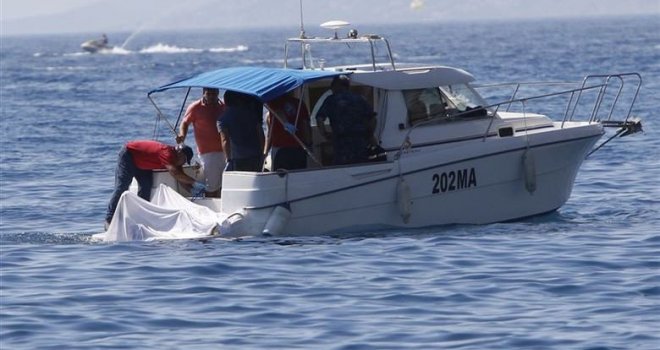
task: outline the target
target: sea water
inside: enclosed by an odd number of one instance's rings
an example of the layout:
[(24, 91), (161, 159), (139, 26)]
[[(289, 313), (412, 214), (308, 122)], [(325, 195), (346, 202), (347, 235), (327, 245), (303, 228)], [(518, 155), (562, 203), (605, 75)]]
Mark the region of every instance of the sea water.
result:
[[(614, 140), (584, 161), (569, 201), (556, 212), (516, 222), (474, 226), (465, 225), (326, 236), (295, 237), (200, 241), (194, 240), (106, 244), (89, 241), (92, 234), (102, 230), (103, 216), (113, 185), (117, 151), (127, 140), (156, 138), (173, 143), (164, 121), (154, 134), (156, 114), (145, 95), (149, 90), (184, 77), (220, 67), (244, 65), (282, 66), (283, 39), (297, 34), (297, 27), (265, 30), (139, 33), (126, 47), (99, 54), (80, 53), (79, 44), (96, 34), (1, 37), (0, 266), (0, 349), (515, 349), (660, 349), (660, 113), (660, 17), (615, 18), (419, 25), (357, 28), (362, 33), (381, 33), (391, 39), (396, 61), (458, 66), (474, 74), (480, 83), (523, 81), (578, 81), (586, 74), (640, 72), (644, 82), (633, 114), (643, 119), (645, 133)], [(169, 117), (176, 121), (182, 91), (162, 98)], [(123, 43), (132, 33), (109, 33), (111, 44)]]

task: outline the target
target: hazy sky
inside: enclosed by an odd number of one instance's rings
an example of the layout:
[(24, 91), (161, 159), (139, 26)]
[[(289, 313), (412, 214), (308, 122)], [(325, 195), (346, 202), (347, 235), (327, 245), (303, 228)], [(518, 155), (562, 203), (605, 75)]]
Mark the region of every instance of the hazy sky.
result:
[[(0, 34), (7, 35), (31, 33), (102, 32), (129, 32), (138, 29), (154, 30), (171, 29), (203, 29), (224, 27), (298, 26), (300, 0), (91, 0), (0, 0)], [(660, 15), (660, 0), (433, 0), (303, 0), (305, 26), (315, 26), (327, 20), (342, 19), (354, 23), (434, 22), (459, 20), (596, 16), (607, 16), (649, 14)]]

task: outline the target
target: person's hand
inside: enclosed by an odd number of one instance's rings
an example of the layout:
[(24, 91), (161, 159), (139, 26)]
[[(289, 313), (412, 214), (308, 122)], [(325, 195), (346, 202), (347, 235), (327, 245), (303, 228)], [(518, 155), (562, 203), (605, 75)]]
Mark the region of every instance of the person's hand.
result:
[(206, 185), (203, 183), (199, 181), (196, 181), (192, 186), (191, 194), (195, 197), (199, 197), (204, 194), (204, 193), (206, 190)]
[(291, 134), (295, 134), (297, 130), (297, 128), (292, 124), (287, 122), (283, 125), (285, 130), (289, 133)]
[(177, 135), (175, 138), (177, 144), (182, 144), (184, 142), (185, 138), (183, 135)]
[(320, 133), (323, 138), (328, 141), (330, 141), (331, 137), (330, 133), (324, 129), (322, 129), (324, 128), (320, 129)]

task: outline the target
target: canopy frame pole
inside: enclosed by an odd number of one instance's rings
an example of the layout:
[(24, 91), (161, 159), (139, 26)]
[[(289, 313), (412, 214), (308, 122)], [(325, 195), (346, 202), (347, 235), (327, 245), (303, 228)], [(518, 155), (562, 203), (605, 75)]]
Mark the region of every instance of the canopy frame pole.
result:
[[(302, 147), (305, 151), (310, 157), (311, 159), (319, 165), (322, 166), (322, 163), (317, 159), (313, 153), (305, 143), (294, 133), (290, 134)], [(277, 113), (266, 104), (265, 105), (266, 109), (283, 125), (285, 125), (286, 121)]]
[(177, 126), (178, 128), (178, 125), (186, 105), (187, 99), (189, 95), (192, 88), (190, 87), (188, 87), (187, 91), (182, 104), (176, 121), (174, 125), (176, 129)]
[(165, 120), (170, 129), (176, 137), (177, 133), (175, 127), (171, 123), (165, 116), (161, 110), (157, 105), (151, 96), (151, 93), (147, 94), (149, 100), (155, 108), (159, 119)]
[[(307, 154), (316, 163), (320, 166), (324, 165), (317, 159), (313, 153), (303, 141), (295, 134), (290, 134), (303, 148)], [(265, 146), (264, 158), (268, 154), (268, 150), (272, 150), (272, 126), (276, 120), (271, 119), (271, 120), (268, 126), (269, 130), (268, 131), (267, 143)], [(304, 95), (305, 90), (301, 84), (300, 89), (300, 95), (299, 102), (297, 108), (296, 120), (294, 125), (297, 125), (299, 120), (302, 108)], [(283, 118), (272, 109), (265, 103), (264, 105), (271, 115), (275, 116), (275, 119), (283, 125), (288, 121), (285, 122)], [(275, 171), (275, 169), (271, 169), (271, 171)], [(262, 171), (264, 168), (262, 166)]]
[[(305, 143), (294, 133), (295, 134), (290, 134), (302, 147), (314, 162), (315, 162), (322, 167), (322, 163), (315, 157), (313, 153)], [(282, 117), (269, 107), (266, 104), (266, 107), (271, 114), (274, 115), (277, 120), (283, 125), (286, 123)]]

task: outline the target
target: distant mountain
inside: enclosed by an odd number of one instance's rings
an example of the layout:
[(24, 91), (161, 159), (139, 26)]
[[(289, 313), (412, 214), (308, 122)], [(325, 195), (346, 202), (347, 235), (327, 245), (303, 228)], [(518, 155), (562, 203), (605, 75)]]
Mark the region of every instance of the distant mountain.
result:
[[(258, 27), (287, 26), (298, 27), (300, 22), (299, 0), (202, 0), (192, 1), (170, 0), (101, 0), (83, 5), (68, 12), (0, 21), (3, 35), (47, 33), (70, 33), (129, 32), (139, 29), (149, 30), (186, 29), (205, 29), (229, 27)], [(462, 20), (615, 15), (644, 14), (660, 14), (660, 0), (511, 0), (463, 0), (459, 2), (452, 0), (335, 0), (329, 1), (307, 0), (303, 2), (305, 26), (311, 28), (327, 20), (340, 19), (357, 24), (452, 21)]]
[[(186, 2), (178, 0), (141, 0), (137, 1), (115, 0), (103, 0), (80, 7), (65, 13), (56, 14), (2, 21), (2, 35), (48, 33), (105, 32), (131, 31), (141, 28), (148, 30), (187, 29), (199, 29), (247, 27), (299, 26), (300, 20), (299, 10), (300, 6), (299, 0), (243, 0), (233, 1), (205, 0)], [(329, 2), (322, 2), (306, 0), (303, 4), (305, 22), (315, 25), (328, 20), (340, 18), (344, 20), (366, 23), (395, 21), (400, 22), (406, 19), (401, 12), (413, 12), (410, 8), (407, 0), (354, 1), (340, 0)]]

